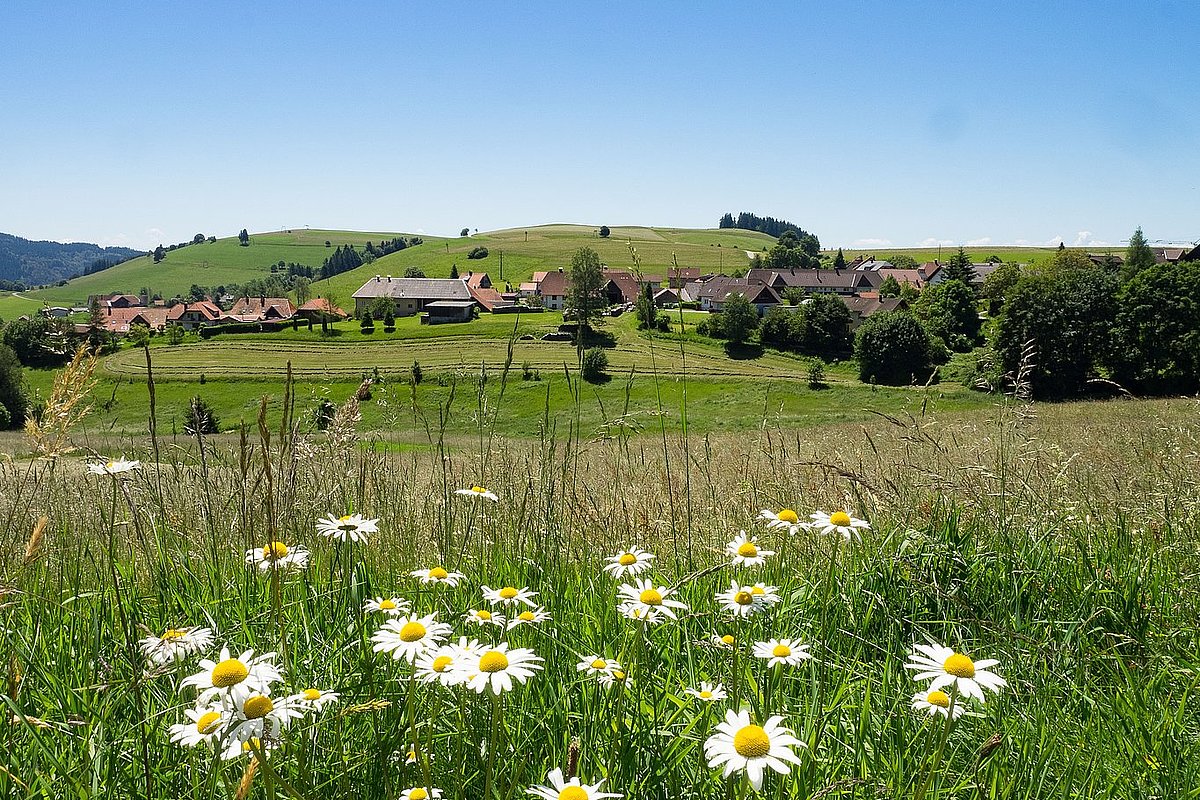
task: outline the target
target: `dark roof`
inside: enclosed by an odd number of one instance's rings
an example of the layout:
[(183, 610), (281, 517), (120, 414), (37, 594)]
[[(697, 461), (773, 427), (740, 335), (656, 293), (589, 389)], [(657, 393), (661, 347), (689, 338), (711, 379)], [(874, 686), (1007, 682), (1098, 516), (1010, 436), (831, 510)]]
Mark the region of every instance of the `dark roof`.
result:
[(566, 296), (569, 282), (566, 273), (561, 271), (548, 271), (538, 283), (538, 292), (542, 295)]
[(746, 276), (748, 280), (763, 282), (777, 289), (788, 287), (821, 289), (838, 288), (855, 289), (869, 283), (866, 274), (852, 270), (796, 269), (778, 271), (765, 269), (750, 269)]
[(459, 309), (472, 307), (476, 304), (474, 300), (440, 300), (427, 303), (423, 306), (427, 309), (433, 308), (436, 309)]
[(848, 308), (862, 320), (879, 312), (892, 311), (907, 308), (907, 302), (901, 298), (886, 298), (854, 296), (842, 296), (841, 299)]
[(355, 299), (366, 299), (380, 297), (389, 297), (395, 299), (448, 300), (470, 301), (470, 294), (465, 282), (460, 279), (420, 278), (398, 278), (375, 276), (351, 296)]

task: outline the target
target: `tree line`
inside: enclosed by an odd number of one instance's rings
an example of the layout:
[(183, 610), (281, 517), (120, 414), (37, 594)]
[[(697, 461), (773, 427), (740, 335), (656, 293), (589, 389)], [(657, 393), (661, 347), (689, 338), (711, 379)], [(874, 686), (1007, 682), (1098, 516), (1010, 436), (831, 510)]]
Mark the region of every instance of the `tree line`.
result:
[(735, 218), (732, 213), (726, 213), (720, 218), (718, 228), (727, 229), (731, 228), (761, 232), (777, 238), (790, 231), (799, 236), (803, 236), (807, 233), (798, 226), (785, 220), (775, 218), (770, 216), (762, 217), (750, 212), (742, 211)]

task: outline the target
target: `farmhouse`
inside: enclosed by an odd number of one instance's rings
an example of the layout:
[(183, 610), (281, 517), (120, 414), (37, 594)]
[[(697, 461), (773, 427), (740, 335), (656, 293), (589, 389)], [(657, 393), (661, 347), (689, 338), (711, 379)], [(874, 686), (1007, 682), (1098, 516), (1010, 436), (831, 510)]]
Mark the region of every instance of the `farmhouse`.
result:
[(802, 269), (794, 269), (777, 271), (766, 269), (752, 269), (747, 272), (746, 279), (752, 283), (756, 282), (765, 284), (778, 292), (791, 288), (798, 288), (808, 293), (832, 293), (842, 295), (852, 295), (872, 288), (868, 274), (854, 270)]
[(376, 275), (352, 295), (355, 302), (355, 313), (359, 316), (366, 312), (375, 300), (382, 297), (391, 299), (394, 304), (394, 314), (399, 317), (415, 315), (423, 311), (427, 304), (439, 301), (473, 301), (465, 280), (459, 279), (418, 278), (398, 278)]
[(560, 310), (564, 308), (569, 284), (568, 278), (563, 269), (559, 268), (558, 270), (544, 273), (535, 273), (533, 277), (537, 285), (537, 293), (540, 297), (544, 308), (552, 310)]
[(271, 298), (259, 296), (260, 297), (243, 297), (238, 299), (227, 314), (223, 315), (224, 320), (236, 322), (258, 322), (284, 320), (289, 319), (295, 315), (296, 309), (289, 298)]
[(206, 300), (199, 302), (175, 305), (168, 310), (168, 321), (173, 324), (178, 324), (185, 330), (189, 331), (218, 322), (222, 314), (221, 309), (213, 302)]
[(721, 311), (730, 296), (734, 294), (743, 294), (757, 310), (761, 316), (766, 308), (780, 303), (780, 295), (765, 283), (747, 278), (731, 278), (719, 276), (702, 284), (696, 297), (704, 311)]
[(319, 322), (323, 317), (332, 320), (345, 320), (349, 315), (339, 307), (330, 303), (327, 298), (316, 298), (306, 302), (297, 309), (295, 316), (301, 319)]
[(905, 310), (908, 306), (907, 302), (900, 298), (881, 298), (875, 293), (870, 292), (855, 296), (841, 296), (840, 298), (851, 312), (851, 330), (854, 330), (872, 315), (887, 311)]

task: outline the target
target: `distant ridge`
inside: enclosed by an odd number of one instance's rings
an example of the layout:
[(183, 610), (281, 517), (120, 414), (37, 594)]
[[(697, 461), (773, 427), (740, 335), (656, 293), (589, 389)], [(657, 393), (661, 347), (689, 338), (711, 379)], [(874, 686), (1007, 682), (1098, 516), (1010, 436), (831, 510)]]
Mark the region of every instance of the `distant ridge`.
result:
[(61, 243), (49, 241), (33, 241), (10, 234), (0, 233), (0, 280), (20, 282), (30, 286), (53, 283), (89, 271), (95, 262), (102, 259), (116, 263), (141, 255), (142, 251), (121, 247), (104, 247), (89, 243)]

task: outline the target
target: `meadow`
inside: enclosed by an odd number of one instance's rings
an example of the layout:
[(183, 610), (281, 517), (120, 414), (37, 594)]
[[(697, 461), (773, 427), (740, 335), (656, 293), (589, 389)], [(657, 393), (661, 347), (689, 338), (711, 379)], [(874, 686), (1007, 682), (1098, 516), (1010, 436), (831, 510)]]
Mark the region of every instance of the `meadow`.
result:
[[(152, 440), (90, 433), (84, 451), (11, 456), (0, 462), (1, 649), (7, 656), (0, 793), (36, 797), (514, 798), (534, 789), (547, 798), (887, 797), (962, 798), (1195, 797), (1200, 774), (1196, 705), (1199, 405), (1189, 400), (1031, 406), (1001, 399), (967, 414), (920, 410), (802, 429), (761, 417), (755, 430), (702, 435), (680, 428), (591, 437), (578, 427), (544, 424), (530, 437), (508, 437), (476, 387), (475, 431), (454, 432), (445, 413), (433, 419), (427, 447), (409, 448), (404, 433), (365, 429), (348, 402), (330, 432), (302, 431), (290, 401), (266, 406), (240, 435)], [(915, 646), (937, 643), (954, 651), (935, 672), (953, 680), (940, 696), (910, 667)], [(869, 523), (853, 537), (764, 520), (762, 510), (787, 524), (815, 513)], [(971, 676), (998, 690), (969, 698)], [(650, 566), (639, 575), (613, 575), (636, 562)], [(119, 449), (141, 464), (106, 463)], [(720, 752), (742, 767), (723, 775)]]

